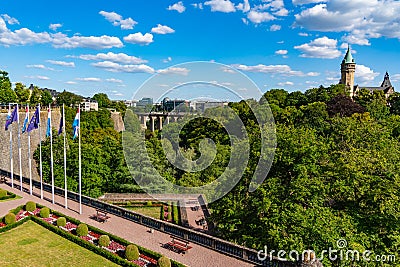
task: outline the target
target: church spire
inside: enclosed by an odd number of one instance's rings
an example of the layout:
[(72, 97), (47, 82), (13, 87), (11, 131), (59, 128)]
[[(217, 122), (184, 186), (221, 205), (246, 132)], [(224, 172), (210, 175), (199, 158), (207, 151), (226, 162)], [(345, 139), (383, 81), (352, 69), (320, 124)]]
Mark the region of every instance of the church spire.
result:
[(350, 45), (348, 45), (348, 48), (345, 56), (343, 61), (344, 61), (345, 64), (351, 63), (355, 63), (354, 58), (352, 56), (350, 48)]

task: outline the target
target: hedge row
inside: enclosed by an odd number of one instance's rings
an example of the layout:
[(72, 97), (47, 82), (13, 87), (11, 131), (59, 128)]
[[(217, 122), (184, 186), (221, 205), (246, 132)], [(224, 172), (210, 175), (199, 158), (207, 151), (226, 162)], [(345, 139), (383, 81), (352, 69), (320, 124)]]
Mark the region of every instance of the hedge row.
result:
[[(127, 246), (132, 243), (126, 240), (107, 232), (90, 225), (88, 225), (89, 232), (90, 231), (92, 231), (101, 235), (107, 235), (113, 240), (116, 242), (120, 243), (122, 245)], [(137, 245), (135, 244), (138, 248), (141, 254), (148, 256), (155, 259), (158, 259), (164, 255), (162, 255), (153, 251)], [(53, 214), (59, 217), (65, 217), (68, 221), (77, 225), (81, 224), (82, 222), (74, 218), (68, 216), (56, 211), (52, 210), (52, 214)], [(184, 267), (186, 266), (178, 262), (172, 260), (171, 259), (172, 267)], [(42, 207), (39, 204), (38, 207)], [(81, 240), (83, 239), (78, 238)]]
[[(4, 232), (19, 226), (20, 225), (29, 220), (31, 220), (51, 231), (81, 246), (88, 249), (93, 252), (106, 258), (113, 262), (118, 264), (122, 266), (133, 266), (137, 267), (137, 265), (122, 258), (85, 240), (81, 238), (63, 230), (53, 225), (48, 223), (40, 218), (35, 216), (29, 216), (13, 224), (0, 228), (0, 233)], [(117, 236), (113, 235), (95, 227), (88, 225), (88, 229), (101, 235), (107, 235), (113, 240), (121, 244), (122, 245), (127, 246), (132, 243), (128, 241)], [(148, 256), (157, 260), (163, 256), (160, 254), (140, 246), (136, 245), (138, 248), (141, 254)], [(52, 210), (52, 214), (61, 217), (65, 217), (68, 221), (77, 225), (82, 224), (79, 220), (65, 215), (59, 212)], [(172, 267), (185, 267), (185, 265), (175, 261), (171, 260)], [(12, 213), (17, 214), (26, 205), (22, 205), (10, 211)], [(43, 208), (44, 206), (37, 204), (36, 206), (39, 208)]]
[(35, 222), (49, 230), (67, 239), (68, 240), (73, 242), (93, 252), (104, 257), (109, 260), (117, 264), (123, 266), (132, 267), (137, 267), (139, 266), (122, 258), (110, 252), (91, 243), (81, 238), (46, 222), (39, 218), (34, 216), (29, 217)]
[(176, 202), (173, 206), (173, 212), (172, 210), (173, 216), (173, 222), (178, 225), (180, 225), (180, 221), (179, 217), (180, 217), (179, 213), (179, 209), (177, 204)]

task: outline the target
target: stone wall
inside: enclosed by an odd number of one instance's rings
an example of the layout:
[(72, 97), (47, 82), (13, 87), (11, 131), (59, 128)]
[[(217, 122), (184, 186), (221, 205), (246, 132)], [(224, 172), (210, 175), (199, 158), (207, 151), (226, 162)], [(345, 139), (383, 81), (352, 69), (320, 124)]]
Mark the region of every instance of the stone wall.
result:
[[(4, 111), (0, 115), (0, 151), (1, 155), (0, 160), (0, 169), (7, 171), (11, 171), (10, 164), (10, 132), (12, 133), (13, 161), (13, 165), (14, 179), (19, 179), (20, 170), (19, 165), (18, 133), (18, 129), (16, 121), (10, 125), (7, 132), (4, 127), (7, 115)], [(22, 176), (29, 177), (28, 148), (28, 133), (21, 134), (21, 148), (22, 170)], [(32, 175), (33, 179), (38, 180), (40, 179), (35, 160), (33, 158), (33, 154), (39, 144), (39, 130), (37, 129), (30, 132), (31, 142), (32, 170)], [(47, 110), (43, 109), (40, 114), (41, 118), (41, 128), (40, 126), (42, 140), (46, 140), (47, 116)], [(58, 129), (61, 117), (60, 110), (58, 109), (52, 109), (52, 125), (54, 129)], [(19, 114), (20, 120), (20, 128), (21, 130), (25, 116), (25, 110), (21, 109)], [(34, 114), (34, 109), (31, 109), (30, 113), (30, 117)]]

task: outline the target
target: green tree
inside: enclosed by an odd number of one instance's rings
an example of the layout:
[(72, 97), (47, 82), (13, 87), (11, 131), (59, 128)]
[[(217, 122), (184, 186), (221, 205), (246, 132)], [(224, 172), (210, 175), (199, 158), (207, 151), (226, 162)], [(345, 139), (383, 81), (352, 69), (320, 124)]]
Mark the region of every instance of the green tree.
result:
[(108, 97), (107, 94), (103, 93), (96, 93), (92, 98), (98, 102), (99, 109), (100, 108), (110, 108), (111, 106), (111, 101)]
[(260, 104), (264, 104), (265, 102), (265, 100), (267, 100), (269, 104), (273, 104), (277, 105), (282, 108), (283, 107), (285, 107), (287, 96), (288, 98), (288, 92), (283, 89), (271, 89), (265, 93), (263, 98), (261, 98), (260, 103)]
[(39, 103), (40, 103), (41, 97), (42, 92), (41, 91), (37, 86), (34, 86), (32, 91), (31, 94), (30, 99), (29, 101), (31, 105), (35, 105)]
[(40, 102), (42, 106), (49, 106), (47, 105), (52, 104), (53, 100), (52, 96), (51, 96), (50, 92), (46, 91), (47, 90), (42, 90), (41, 95), (41, 97)]
[(61, 106), (63, 104), (65, 104), (66, 107), (77, 107), (77, 105), (79, 105), (82, 100), (82, 97), (67, 91), (65, 90), (57, 96), (56, 100), (57, 104)]
[(30, 95), (30, 90), (23, 84), (19, 82), (15, 84), (15, 88), (14, 90), (17, 96), (18, 100), (18, 101), (20, 104), (27, 103), (29, 99)]
[(1, 71), (0, 69), (0, 90), (10, 90), (11, 88), (11, 82), (8, 76), (8, 72), (4, 71)]

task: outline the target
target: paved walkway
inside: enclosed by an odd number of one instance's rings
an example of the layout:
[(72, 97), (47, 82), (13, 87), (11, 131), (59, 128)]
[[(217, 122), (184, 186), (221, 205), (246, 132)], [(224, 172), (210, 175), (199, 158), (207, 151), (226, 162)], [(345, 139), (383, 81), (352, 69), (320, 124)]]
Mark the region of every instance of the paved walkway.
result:
[(64, 198), (55, 195), (55, 204), (51, 204), (51, 194), (44, 191), (44, 199), (40, 199), (40, 189), (35, 188), (33, 196), (29, 195), (29, 186), (24, 184), (24, 192), (19, 191), (19, 185), (17, 182), (12, 189), (8, 184), (0, 184), (0, 187), (14, 193), (24, 198), (12, 201), (0, 202), (0, 216), (4, 216), (8, 211), (31, 200), (46, 206), (52, 209), (91, 225), (110, 233), (123, 238), (131, 242), (164, 255), (170, 258), (192, 267), (227, 267), (249, 267), (254, 265), (201, 246), (196, 244), (191, 243), (192, 249), (185, 254), (178, 254), (162, 247), (162, 245), (170, 241), (171, 239), (168, 234), (160, 232), (155, 230), (154, 233), (149, 233), (147, 227), (124, 219), (114, 215), (110, 215), (111, 218), (105, 223), (101, 223), (89, 218), (95, 213), (95, 209), (88, 206), (82, 205), (82, 214), (79, 214), (79, 203), (68, 199), (68, 209), (64, 209)]

